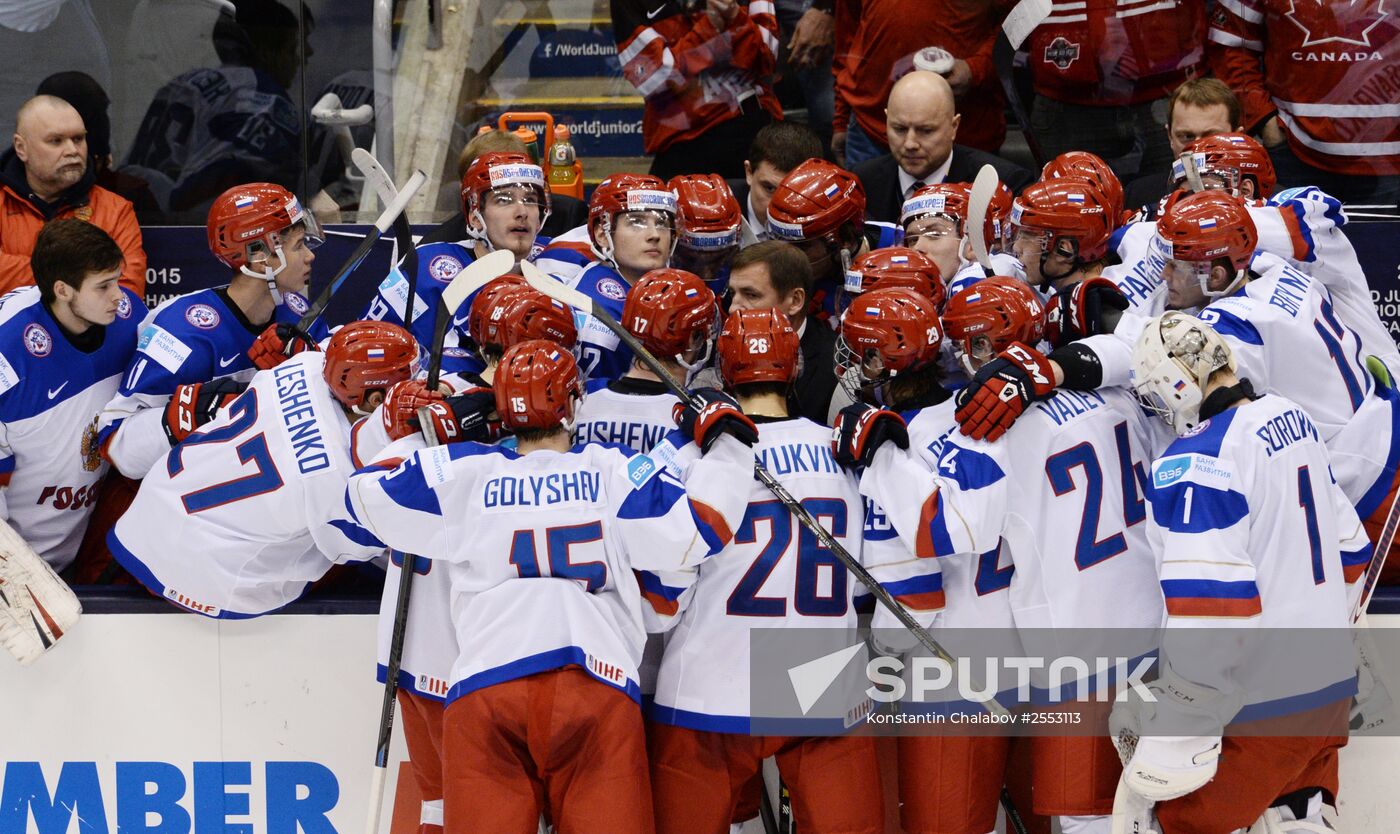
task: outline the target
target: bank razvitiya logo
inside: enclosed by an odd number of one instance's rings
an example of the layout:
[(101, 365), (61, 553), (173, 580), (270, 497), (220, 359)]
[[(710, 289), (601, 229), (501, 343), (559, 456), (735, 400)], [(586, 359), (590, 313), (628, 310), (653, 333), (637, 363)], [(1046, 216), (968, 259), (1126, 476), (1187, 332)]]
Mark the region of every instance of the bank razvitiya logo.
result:
[(1352, 0), (1340, 2), (1336, 0), (1292, 0), (1290, 10), (1284, 15), (1304, 33), (1303, 48), (1329, 43), (1349, 44), (1362, 47), (1370, 48), (1369, 36), (1372, 30), (1390, 15), (1384, 7), (1387, 0), (1374, 0), (1374, 11), (1372, 0)]

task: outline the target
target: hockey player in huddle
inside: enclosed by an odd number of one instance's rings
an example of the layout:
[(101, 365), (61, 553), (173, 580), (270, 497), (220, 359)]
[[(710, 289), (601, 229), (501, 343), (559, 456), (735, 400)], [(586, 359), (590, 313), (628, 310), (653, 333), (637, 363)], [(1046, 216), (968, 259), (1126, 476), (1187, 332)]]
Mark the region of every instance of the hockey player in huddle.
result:
[[(468, 387), (445, 396), (428, 394), (424, 380), (397, 382), (387, 393), (381, 413), (355, 424), (355, 466), (389, 470), (425, 446), (419, 420), (419, 408), (426, 405), (432, 413), (432, 433), (443, 443), (495, 443), (504, 437), (491, 384), (506, 349), (522, 342), (543, 339), (571, 351), (577, 339), (571, 312), (511, 274), (494, 280), (475, 295), (469, 313), (469, 330), (484, 367), (479, 375), (461, 375)], [(451, 619), (451, 589), (446, 570), (422, 559), (415, 561), (416, 578), (408, 618), (397, 694), (413, 774), (422, 798), (419, 834), (441, 834), (443, 820), (442, 749), (442, 716), (452, 664), (457, 658), (457, 643)], [(387, 565), (378, 623), (377, 675), (381, 684), (385, 678), (403, 563), (402, 555), (394, 550)]]
[[(1152, 633), (1161, 620), (1161, 603), (1152, 564), (1133, 555), (1147, 552), (1143, 479), (1155, 441), (1152, 427), (1133, 398), (1122, 390), (1092, 394), (1068, 393), (1043, 401), (998, 443), (976, 442), (955, 435), (945, 440), (936, 469), (911, 450), (903, 420), (892, 411), (853, 407), (842, 413), (837, 438), (838, 459), (864, 464), (861, 493), (882, 507), (904, 545), (918, 557), (995, 553), (999, 544), (1011, 563), (1008, 591), (1012, 620), (1030, 656), (1143, 656), (1153, 651)], [(1058, 816), (1064, 832), (1106, 832), (1119, 770), (1117, 755), (1105, 737), (1035, 737), (1031, 746), (1035, 813)], [(1043, 326), (1044, 308), (1026, 284), (1005, 278), (982, 281), (950, 300), (945, 318), (972, 370), (998, 361), (998, 351), (1016, 355), (1030, 350), (1023, 342), (999, 343), (998, 335), (1034, 335)], [(1109, 682), (1086, 677), (1049, 690), (1050, 706), (1083, 698)], [(1113, 633), (1137, 628), (1135, 643)]]
[[(942, 183), (924, 186), (913, 193), (903, 204), (900, 221), (904, 231), (903, 245), (914, 249), (935, 260), (949, 296), (971, 283), (986, 277), (983, 267), (976, 261), (967, 232), (967, 220), (969, 212), (970, 185), (966, 183)], [(1025, 281), (1025, 269), (1016, 258), (1004, 251), (991, 251), (990, 256), (996, 274), (1017, 277)], [(998, 245), (1001, 224), (989, 210), (984, 229), (984, 235), (989, 247)]]
[[(538, 236), (550, 210), (550, 193), (542, 169), (521, 152), (500, 151), (481, 154), (468, 165), (461, 182), (461, 204), (467, 227), (468, 240), (430, 243), (417, 246), (417, 273), (411, 323), (403, 322), (410, 289), (408, 278), (395, 269), (386, 277), (360, 318), (386, 321), (407, 327), (422, 346), (433, 344), (434, 315), (443, 291), (463, 268), (496, 249), (510, 251), (518, 261), (529, 259), (540, 251)], [(443, 355), (443, 370), (448, 373), (472, 373), (481, 371), (481, 363), (470, 350), (464, 321), (458, 320), (449, 327)]]
[[(126, 477), (140, 480), (173, 447), (230, 401), (257, 370), (274, 366), (284, 358), (288, 342), (294, 351), (305, 350), (311, 342), (291, 329), (310, 306), (304, 298), (321, 233), (314, 218), (287, 190), (269, 183), (253, 183), (228, 189), (213, 203), (206, 228), (212, 253), (234, 272), (228, 285), (174, 297), (157, 307), (141, 322), (138, 347), (117, 393), (103, 413), (100, 431), (103, 455)], [(235, 376), (240, 382), (212, 381)]]
[[(843, 317), (838, 363), (842, 384), (856, 404), (837, 417), (838, 430), (854, 431), (861, 416), (886, 414), (868, 407), (884, 403), (906, 422), (910, 451), (929, 472), (942, 471), (955, 477), (972, 477), (977, 469), (957, 466), (955, 446), (946, 468), (940, 471), (946, 445), (956, 430), (952, 397), (941, 383), (940, 350), (944, 335), (936, 313), (928, 305), (899, 293), (878, 289), (861, 297)], [(1007, 590), (1014, 568), (996, 543), (984, 553), (929, 558), (905, 544), (879, 504), (866, 499), (865, 562), (873, 568), (881, 567), (893, 578), (888, 588), (925, 628), (989, 630), (1013, 628)], [(984, 834), (994, 828), (999, 798), (1007, 767), (1010, 739), (1003, 736), (905, 735), (897, 740), (902, 828), (912, 834)], [(999, 320), (983, 322), (987, 338), (1037, 339), (1041, 323), (1023, 295), (1008, 291), (997, 296), (1009, 309)], [(917, 645), (883, 609), (877, 609), (872, 627), (879, 643), (888, 651), (907, 651)], [(964, 324), (958, 313), (963, 295), (949, 310), (952, 322)], [(950, 774), (968, 774), (974, 781), (952, 778)], [(842, 460), (843, 465), (856, 466), (860, 461)], [(1013, 282), (1017, 279), (998, 278), (987, 281)]]
[[(721, 316), (715, 295), (698, 276), (682, 270), (667, 268), (649, 272), (630, 289), (619, 322), (662, 362), (675, 379), (685, 382), (708, 363)], [(619, 378), (590, 380), (574, 426), (575, 443), (617, 444), (646, 454), (675, 427), (670, 413), (677, 400), (657, 375), (635, 356), (628, 372)]]
[(574, 356), (547, 342), (530, 340), (508, 349), (495, 376), (496, 406), (518, 441), (517, 451), (466, 442), (416, 451), (394, 470), (365, 469), (351, 478), (346, 496), (356, 526), (385, 545), (427, 557), (450, 578), (459, 655), (452, 669), (444, 722), (443, 750), (446, 829), (452, 831), (533, 832), (543, 811), (559, 831), (622, 831), (648, 833), (654, 830), (636, 671), (644, 639), (643, 602), (632, 569), (677, 570), (696, 564), (727, 546), (744, 513), (747, 495), (732, 486), (751, 477), (754, 424), (724, 398), (712, 398), (702, 412), (679, 410), (679, 424), (704, 452), (679, 481), (646, 457), (599, 444), (573, 446), (569, 430), (582, 389)]
[(1124, 189), (1114, 170), (1097, 155), (1086, 151), (1066, 151), (1045, 164), (1041, 173), (1041, 181), (1060, 179), (1078, 180), (1091, 184), (1104, 198), (1107, 217), (1111, 228), (1116, 229), (1125, 221), (1125, 202)]
[(677, 196), (678, 212), (675, 251), (671, 261), (673, 266), (697, 274), (718, 297), (727, 289), (730, 264), (742, 245), (756, 241), (752, 231), (747, 228), (739, 204), (727, 182), (721, 176), (696, 174), (674, 176), (667, 185)]
[[(771, 755), (792, 793), (797, 829), (814, 834), (882, 831), (881, 792), (873, 740), (868, 736), (826, 735), (807, 737), (756, 735), (751, 723), (749, 630), (755, 628), (855, 628), (854, 597), (864, 590), (770, 492), (747, 476), (728, 485), (748, 507), (731, 541), (721, 552), (690, 570), (642, 574), (643, 592), (657, 615), (672, 624), (661, 665), (648, 736), (658, 832), (665, 834), (713, 834), (727, 830), (746, 786)], [(788, 414), (787, 393), (797, 375), (798, 337), (784, 314), (767, 309), (735, 311), (727, 320), (716, 345), (720, 371), (726, 385), (758, 428), (757, 456), (850, 553), (861, 558), (861, 502), (853, 481), (830, 457), (828, 428)], [(697, 450), (689, 445), (674, 455), (659, 454), (682, 472), (694, 465)]]
[(862, 185), (855, 175), (827, 161), (815, 158), (807, 160), (788, 173), (770, 199), (767, 224), (770, 238), (794, 243), (806, 254), (812, 267), (813, 281), (809, 312), (834, 329), (839, 313), (835, 305), (846, 272), (853, 261), (868, 251), (898, 245), (903, 237), (900, 228), (890, 223), (865, 221), (866, 198)]
[[(1334, 474), (1375, 542), (1400, 482), (1400, 437), (1393, 429), (1400, 420), (1400, 400), (1393, 389), (1376, 381), (1362, 363), (1362, 346), (1355, 332), (1338, 317), (1324, 283), (1289, 266), (1282, 258), (1256, 250), (1257, 235), (1245, 203), (1221, 191), (1208, 191), (1178, 199), (1157, 224), (1161, 245), (1171, 256), (1163, 270), (1170, 307), (1201, 310), (1200, 317), (1225, 339), (1243, 375), (1260, 391), (1284, 396), (1305, 408), (1327, 446)], [(968, 434), (993, 437), (1006, 429), (1030, 404), (1048, 396), (1058, 386), (1081, 391), (1128, 384), (1131, 352), (1147, 320), (1127, 313), (1112, 334), (1095, 336), (1054, 352), (1048, 359), (1032, 351), (1000, 357), (1000, 361), (982, 371), (960, 397), (959, 419)], [(1366, 565), (1348, 565), (1348, 580), (1361, 576)], [(1396, 575), (1388, 570), (1381, 581)]]
[[(600, 259), (579, 271), (574, 286), (601, 304), (616, 320), (620, 320), (624, 301), (632, 285), (648, 272), (667, 266), (675, 245), (677, 206), (676, 198), (660, 179), (648, 175), (618, 174), (604, 180), (595, 190), (589, 202), (589, 227), (593, 252)], [(585, 314), (579, 324), (580, 370), (587, 379), (615, 379), (626, 373), (631, 364), (631, 353), (612, 331)]]
[(114, 394), (136, 348), (136, 329), (146, 310), (137, 296), (119, 285), (124, 258), (121, 250), (102, 229), (74, 218), (50, 221), (38, 234), (31, 262), (35, 285), (0, 296), (0, 516), (57, 572), (72, 564), (108, 464), (99, 453), (98, 434), (99, 414)]
[(354, 322), (338, 330), (323, 351), (304, 351), (272, 369), (259, 372), (246, 390), (213, 421), (187, 437), (147, 474), (133, 503), (107, 538), (115, 559), (152, 592), (185, 609), (211, 617), (237, 619), (261, 615), (291, 603), (336, 563), (368, 560), (382, 553), (382, 546), (364, 539), (337, 520), (343, 513), (345, 481), (352, 471), (351, 422), (372, 412), (395, 382), (411, 378), (417, 369), (417, 344), (406, 330), (383, 322)]
[[(1344, 574), (1370, 548), (1355, 513), (1329, 473), (1329, 454), (1310, 415), (1298, 404), (1275, 394), (1258, 394), (1225, 340), (1203, 321), (1175, 311), (1148, 322), (1133, 353), (1133, 382), (1139, 394), (1179, 435), (1152, 466), (1149, 531), (1167, 614), (1159, 677), (1151, 687), (1155, 704), (1134, 697), (1114, 708), (1115, 731), (1138, 739), (1123, 775), (1118, 811), (1137, 810), (1132, 823), (1145, 823), (1152, 802), (1163, 834), (1202, 831), (1314, 832), (1332, 830), (1322, 821), (1322, 803), (1336, 804), (1338, 748), (1345, 744), (1348, 699), (1356, 690), (1348, 632), (1350, 607)], [(1295, 732), (1235, 734), (1224, 725), (1285, 717)], [(1304, 638), (1282, 636), (1282, 629), (1308, 629)]]

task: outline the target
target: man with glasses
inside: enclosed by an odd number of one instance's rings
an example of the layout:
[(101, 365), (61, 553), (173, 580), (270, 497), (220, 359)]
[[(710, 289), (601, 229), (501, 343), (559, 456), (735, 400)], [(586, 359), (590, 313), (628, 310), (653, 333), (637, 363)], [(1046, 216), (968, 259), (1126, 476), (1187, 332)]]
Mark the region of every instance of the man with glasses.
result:
[[(537, 238), (550, 210), (550, 197), (543, 170), (522, 152), (492, 152), (479, 155), (467, 169), (462, 179), (461, 196), (467, 239), (418, 245), (418, 268), (411, 324), (402, 321), (410, 290), (409, 281), (397, 270), (391, 271), (359, 318), (387, 321), (407, 327), (422, 346), (432, 344), (435, 311), (443, 290), (464, 267), (498, 248), (511, 251), (518, 261), (532, 257), (543, 247)], [(470, 346), (466, 316), (454, 320), (446, 337), (442, 368), (444, 372), (478, 373), (485, 367)]]

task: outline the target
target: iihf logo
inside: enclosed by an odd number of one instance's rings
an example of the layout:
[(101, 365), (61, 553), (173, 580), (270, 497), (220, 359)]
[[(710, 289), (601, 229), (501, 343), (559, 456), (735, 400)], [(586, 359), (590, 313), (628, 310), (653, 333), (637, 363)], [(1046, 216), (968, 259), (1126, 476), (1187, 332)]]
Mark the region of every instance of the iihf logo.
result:
[(1061, 70), (1067, 70), (1072, 63), (1080, 57), (1080, 44), (1072, 43), (1062, 36), (1054, 39), (1044, 50), (1044, 61), (1053, 64)]
[(212, 329), (218, 325), (220, 320), (219, 313), (211, 306), (204, 304), (195, 304), (188, 308), (185, 314), (187, 321), (192, 325), (201, 329)]
[(46, 329), (38, 323), (30, 323), (23, 332), (23, 341), (27, 350), (35, 357), (42, 358), (50, 353), (52, 346), (52, 338)]

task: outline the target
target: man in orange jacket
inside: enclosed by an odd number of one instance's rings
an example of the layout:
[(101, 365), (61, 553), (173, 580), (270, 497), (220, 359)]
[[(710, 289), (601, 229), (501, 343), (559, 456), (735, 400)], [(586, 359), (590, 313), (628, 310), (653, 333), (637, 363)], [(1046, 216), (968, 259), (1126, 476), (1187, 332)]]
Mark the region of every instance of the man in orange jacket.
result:
[(139, 227), (131, 202), (93, 183), (96, 174), (89, 168), (85, 124), (76, 109), (58, 97), (42, 95), (32, 98), (18, 110), (13, 147), (0, 155), (0, 293), (34, 283), (29, 259), (40, 230), (49, 220), (72, 217), (92, 223), (107, 232), (122, 250), (124, 259), (120, 283), (140, 296), (144, 296), (146, 260)]

